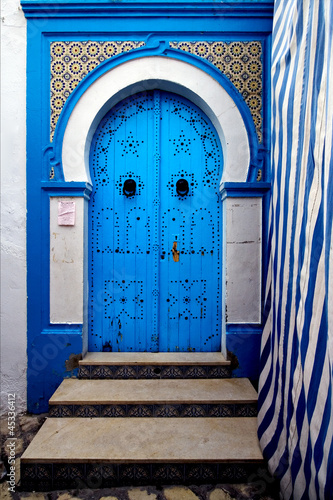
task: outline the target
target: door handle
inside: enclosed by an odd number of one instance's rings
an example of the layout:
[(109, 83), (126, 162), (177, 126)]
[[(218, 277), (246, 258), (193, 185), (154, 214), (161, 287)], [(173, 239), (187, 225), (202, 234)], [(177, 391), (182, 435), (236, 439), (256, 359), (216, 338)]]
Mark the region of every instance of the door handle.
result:
[(123, 185), (123, 193), (126, 197), (130, 197), (135, 195), (136, 189), (136, 183), (134, 179), (126, 179)]
[(188, 194), (189, 190), (189, 185), (187, 180), (183, 178), (180, 178), (176, 183), (176, 190), (178, 195), (183, 197), (184, 196)]

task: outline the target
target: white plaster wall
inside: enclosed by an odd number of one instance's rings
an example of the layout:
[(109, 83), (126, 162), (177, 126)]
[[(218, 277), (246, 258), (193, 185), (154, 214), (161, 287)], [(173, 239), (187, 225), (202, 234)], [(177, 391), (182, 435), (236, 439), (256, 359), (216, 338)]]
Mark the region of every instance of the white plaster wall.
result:
[(232, 197), (225, 200), (226, 206), (226, 310), (228, 323), (261, 323), (261, 293), (262, 219), (262, 198), (237, 198)]
[(1, 355), (1, 413), (8, 411), (7, 402), (9, 392), (16, 394), (16, 408), (19, 413), (26, 409), (26, 367), (27, 363), (26, 350), (26, 301), (27, 297), (26, 286), (26, 147), (26, 129), (26, 22), (18, 0), (1, 0), (1, 194)]
[[(50, 197), (50, 319), (51, 323), (83, 323), (84, 263), (84, 199), (77, 197)], [(75, 225), (71, 226), (62, 225), (58, 225), (58, 201), (69, 201), (75, 203)]]

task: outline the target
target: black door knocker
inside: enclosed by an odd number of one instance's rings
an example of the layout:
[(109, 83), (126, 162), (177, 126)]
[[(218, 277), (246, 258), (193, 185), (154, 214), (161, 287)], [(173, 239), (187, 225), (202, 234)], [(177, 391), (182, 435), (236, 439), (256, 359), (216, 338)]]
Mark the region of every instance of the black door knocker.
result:
[(189, 190), (189, 185), (187, 180), (183, 178), (180, 178), (176, 183), (176, 190), (178, 195), (183, 197), (184, 196), (188, 194)]
[(123, 193), (126, 197), (130, 197), (135, 195), (136, 189), (136, 183), (134, 179), (128, 179), (124, 182), (123, 187)]

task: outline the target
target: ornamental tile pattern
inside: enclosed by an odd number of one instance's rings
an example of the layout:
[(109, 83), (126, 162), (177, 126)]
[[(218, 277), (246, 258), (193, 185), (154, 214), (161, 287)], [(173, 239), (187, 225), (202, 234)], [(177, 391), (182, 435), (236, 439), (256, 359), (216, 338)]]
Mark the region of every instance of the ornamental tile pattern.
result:
[[(174, 41), (169, 43), (171, 48), (182, 50), (206, 59), (217, 67), (235, 86), (243, 97), (251, 112), (258, 136), (259, 141), (262, 142), (262, 45), (260, 41), (242, 42), (238, 41), (228, 42), (208, 42), (204, 41), (190, 42), (185, 41), (181, 42)], [(51, 103), (50, 138), (52, 142), (57, 121), (68, 97), (82, 79), (102, 62), (124, 52), (139, 48), (146, 44), (142, 41), (57, 41), (50, 44), (51, 60), (51, 96)]]
[(57, 41), (50, 44), (51, 62), (51, 106), (50, 137), (52, 142), (57, 121), (60, 115), (62, 109), (68, 97), (84, 77), (103, 61), (122, 53), (141, 47), (146, 44), (142, 41)]
[(215, 65), (233, 84), (238, 90), (244, 99), (250, 109), (257, 133), (259, 141), (262, 142), (262, 78), (263, 74), (262, 69), (262, 45), (260, 41), (240, 42), (241, 41), (225, 42), (206, 42), (202, 41), (192, 42), (185, 41), (181, 42), (170, 42), (171, 48), (182, 50), (203, 58)]
[(72, 463), (60, 464), (56, 463), (48, 464), (37, 463), (33, 464), (21, 463), (21, 483), (24, 491), (49, 491), (53, 489), (100, 488), (107, 488), (126, 485), (141, 486), (155, 483), (169, 485), (182, 484), (180, 485), (195, 484), (220, 483), (246, 483), (251, 476), (258, 477), (258, 472), (263, 478), (269, 474), (263, 463), (248, 463), (238, 462), (236, 463), (144, 463), (122, 464), (98, 463)]
[(164, 404), (154, 403), (149, 405), (132, 403), (134, 404), (102, 404), (90, 405), (84, 404), (62, 405), (50, 405), (49, 412), (49, 417), (58, 418), (66, 417), (97, 418), (104, 418), (108, 417), (115, 418), (133, 417), (131, 418), (152, 417), (174, 418), (176, 417), (187, 418), (210, 417), (226, 418), (233, 417), (257, 417), (257, 403), (240, 403), (206, 404), (200, 403), (188, 404), (184, 403), (174, 404)]
[(138, 365), (134, 366), (96, 365), (80, 365), (78, 377), (81, 379), (177, 379), (216, 378), (228, 378), (232, 375), (230, 366), (220, 365), (207, 365), (193, 366), (189, 365), (179, 366), (162, 365), (154, 366)]

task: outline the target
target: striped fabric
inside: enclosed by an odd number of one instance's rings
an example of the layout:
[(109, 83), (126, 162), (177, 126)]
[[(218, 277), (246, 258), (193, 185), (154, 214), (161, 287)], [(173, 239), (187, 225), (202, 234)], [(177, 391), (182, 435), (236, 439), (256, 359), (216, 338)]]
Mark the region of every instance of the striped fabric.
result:
[(332, 122), (333, 118), (333, 0), (275, 0), (272, 60), (272, 192), (269, 235), (270, 263), (265, 299), (265, 325), (262, 343), (259, 391), (259, 437), (262, 449), (272, 471), (281, 481), (281, 497), (285, 499), (333, 499), (333, 260), (332, 256), (333, 172)]

